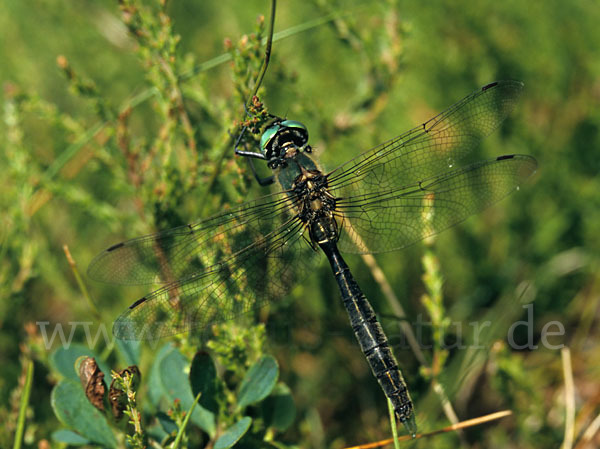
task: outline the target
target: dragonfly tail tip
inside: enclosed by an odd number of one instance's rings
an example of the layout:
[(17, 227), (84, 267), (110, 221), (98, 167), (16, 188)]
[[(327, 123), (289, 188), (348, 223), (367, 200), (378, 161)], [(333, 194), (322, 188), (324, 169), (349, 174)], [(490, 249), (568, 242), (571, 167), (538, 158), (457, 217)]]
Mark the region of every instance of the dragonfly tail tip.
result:
[(406, 419), (401, 421), (407, 431), (411, 436), (413, 438), (415, 438), (417, 433), (417, 427), (416, 422), (414, 416), (414, 414), (412, 414)]

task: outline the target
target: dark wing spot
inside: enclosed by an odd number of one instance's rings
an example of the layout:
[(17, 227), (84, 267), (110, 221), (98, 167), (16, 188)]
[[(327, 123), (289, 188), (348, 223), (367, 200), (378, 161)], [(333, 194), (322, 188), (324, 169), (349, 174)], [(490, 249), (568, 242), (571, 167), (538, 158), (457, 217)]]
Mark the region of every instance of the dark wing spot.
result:
[(120, 242), (110, 247), (106, 250), (106, 252), (110, 252), (123, 246), (124, 246), (124, 242)]
[(496, 158), (497, 161), (511, 159), (515, 157), (514, 153), (513, 155), (506, 155), (500, 156)]
[(499, 82), (493, 82), (491, 83), (486, 85), (481, 88), (482, 91), (486, 91), (486, 90), (491, 88), (499, 84), (497, 83)]
[(136, 301), (131, 305), (129, 307), (130, 310), (135, 308), (146, 301), (147, 299), (146, 297), (142, 297)]

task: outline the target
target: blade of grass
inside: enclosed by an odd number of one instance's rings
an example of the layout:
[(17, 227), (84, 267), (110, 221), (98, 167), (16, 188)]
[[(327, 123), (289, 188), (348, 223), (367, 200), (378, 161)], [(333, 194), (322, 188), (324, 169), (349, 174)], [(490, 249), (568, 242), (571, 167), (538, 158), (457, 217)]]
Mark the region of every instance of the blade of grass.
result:
[(17, 425), (13, 447), (13, 449), (20, 449), (25, 427), (26, 413), (32, 387), (33, 371), (33, 361), (29, 360), (28, 362), (25, 381), (21, 398), (20, 406)]
[(90, 296), (86, 286), (78, 270), (75, 262), (73, 258), (67, 244), (63, 245), (63, 250), (76, 281), (92, 313), (96, 319), (100, 320), (101, 316)]
[(390, 420), (392, 433), (392, 437), (394, 442), (394, 448), (396, 449), (400, 449), (399, 442), (397, 427), (395, 412), (391, 401), (388, 397), (387, 400), (388, 408)]
[[(273, 43), (318, 27), (342, 16), (338, 13), (331, 13), (289, 28), (273, 34), (272, 41)], [(213, 58), (198, 65), (192, 69), (180, 75), (180, 81), (185, 81), (204, 71), (206, 71), (232, 60), (231, 54), (225, 53)], [(263, 39), (262, 44), (266, 45), (269, 39), (268, 37)]]
[(72, 157), (101, 131), (108, 122), (98, 123), (86, 131), (80, 139), (67, 147), (54, 161), (46, 170), (42, 179), (42, 183), (47, 182), (54, 178), (56, 175), (62, 168)]
[(178, 448), (184, 433), (185, 429), (194, 410), (200, 398), (201, 394), (199, 392), (185, 417), (180, 428), (179, 429), (176, 437), (172, 444), (171, 443), (170, 449), (176, 449)]
[(570, 352), (569, 348), (565, 347), (561, 349), (561, 355), (565, 387), (565, 428), (564, 439), (560, 449), (570, 449), (573, 447), (574, 435), (575, 407), (575, 393), (572, 369)]

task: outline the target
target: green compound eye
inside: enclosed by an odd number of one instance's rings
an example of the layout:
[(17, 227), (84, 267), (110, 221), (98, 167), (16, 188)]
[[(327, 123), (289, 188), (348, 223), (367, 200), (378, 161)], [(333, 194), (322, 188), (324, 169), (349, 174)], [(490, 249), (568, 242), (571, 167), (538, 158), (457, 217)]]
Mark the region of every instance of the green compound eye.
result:
[(276, 124), (267, 128), (263, 133), (260, 140), (260, 148), (262, 153), (266, 155), (267, 147), (273, 138), (281, 128), (280, 124)]
[(296, 128), (301, 130), (305, 132), (307, 136), (308, 132), (306, 126), (302, 123), (297, 121), (291, 120), (286, 120), (282, 122), (281, 121), (281, 126), (291, 128)]
[[(274, 150), (272, 147), (274, 138), (279, 134), (287, 136), (284, 138), (293, 143), (299, 147), (303, 147), (308, 140), (308, 131), (305, 125), (300, 122), (292, 120), (285, 120), (283, 121), (274, 123), (265, 130), (262, 135), (260, 141), (260, 147), (261, 151), (267, 158), (271, 157)], [(280, 145), (282, 141), (277, 144)]]
[(291, 132), (294, 137), (293, 140), (295, 144), (299, 147), (304, 147), (308, 141), (308, 131), (306, 127), (303, 123), (297, 121), (291, 120), (286, 120), (281, 123), (282, 128), (287, 129)]

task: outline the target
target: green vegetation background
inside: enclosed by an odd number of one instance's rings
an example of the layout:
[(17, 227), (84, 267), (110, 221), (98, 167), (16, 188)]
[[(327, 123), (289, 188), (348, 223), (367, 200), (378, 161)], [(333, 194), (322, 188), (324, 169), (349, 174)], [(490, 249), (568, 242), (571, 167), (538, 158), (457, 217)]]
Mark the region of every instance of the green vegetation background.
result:
[[(424, 121), (482, 85), (498, 79), (518, 79), (526, 83), (523, 97), (501, 130), (488, 138), (478, 151), (482, 159), (517, 152), (537, 157), (539, 172), (521, 190), (489, 210), (440, 235), (434, 246), (443, 282), (444, 319), (453, 322), (446, 330), (447, 341), (473, 343), (469, 323), (491, 321), (491, 330), (483, 333), (480, 350), (450, 348), (440, 370), (426, 370), (406, 345), (394, 349), (416, 402), (419, 427), (427, 431), (448, 424), (432, 382), (443, 384), (460, 419), (511, 408), (514, 417), (467, 431), (460, 441), (454, 434), (415, 444), (419, 447), (558, 447), (565, 435), (565, 392), (560, 350), (542, 345), (541, 331), (548, 322), (560, 321), (565, 335), (549, 337), (550, 344), (570, 347), (576, 393), (576, 434), (581, 434), (600, 410), (598, 327), (600, 232), (600, 8), (593, 2), (454, 1), (450, 2), (282, 1), (277, 11), (276, 32), (334, 14), (337, 18), (276, 42), (261, 98), (271, 112), (305, 122), (322, 163), (329, 168)], [(8, 1), (0, 3), (0, 79), (3, 84), (0, 167), (0, 409), (5, 422), (14, 422), (25, 360), (35, 359), (35, 374), (25, 440), (33, 448), (60, 426), (50, 407), (50, 391), (57, 378), (43, 353), (30, 349), (41, 340), (36, 322), (63, 323), (88, 320), (110, 326), (112, 320), (146, 290), (102, 285), (83, 279), (102, 317), (97, 322), (76, 281), (62, 247), (67, 245), (81, 273), (95, 254), (115, 242), (207, 216), (266, 192), (254, 184), (246, 162), (232, 155), (230, 134), (243, 116), (242, 104), (260, 61), (260, 51), (243, 50), (242, 35), (255, 32), (257, 15), (269, 13), (267, 1), (171, 2), (166, 10), (172, 21), (172, 35), (155, 20), (156, 43), (146, 36), (132, 37), (117, 6), (111, 2)], [(302, 447), (340, 447), (389, 437), (386, 403), (354, 340), (328, 267), (320, 265), (280, 303), (260, 316), (267, 321), (267, 346), (280, 365), (281, 378), (290, 386), (297, 408), (296, 421), (279, 440)], [(423, 306), (422, 244), (403, 251), (377, 256), (377, 260), (412, 321), (431, 321), (431, 310)], [(375, 310), (384, 316), (393, 314), (372, 274), (359, 257), (347, 257)], [(532, 338), (538, 350), (514, 350), (508, 345), (507, 332), (512, 322), (528, 319), (526, 304), (532, 304)], [(177, 82), (177, 77), (225, 52), (224, 39), (237, 55), (236, 70), (229, 61)], [(397, 320), (386, 318), (383, 325), (397, 344), (401, 339)], [(528, 333), (523, 325), (515, 334), (518, 343), (527, 343)], [(154, 94), (129, 108), (133, 97)], [(6, 427), (2, 442), (11, 441), (13, 429)], [(423, 343), (431, 343), (431, 329), (423, 330)], [(83, 332), (77, 331), (75, 341), (86, 342)]]

